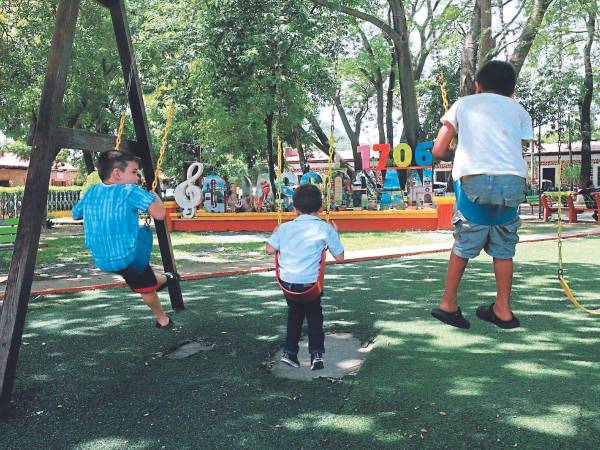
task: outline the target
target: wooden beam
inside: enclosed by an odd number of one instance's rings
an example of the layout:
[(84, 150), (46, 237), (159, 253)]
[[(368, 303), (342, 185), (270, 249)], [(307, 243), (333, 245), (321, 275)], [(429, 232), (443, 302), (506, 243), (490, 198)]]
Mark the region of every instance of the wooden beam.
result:
[[(76, 129), (64, 128), (59, 128), (55, 138), (57, 147), (70, 149), (74, 149), (101, 153), (114, 150), (116, 136), (99, 134)], [(134, 154), (138, 153), (138, 142), (124, 139), (121, 143), (121, 150)]]
[(54, 138), (61, 112), (65, 88), (80, 0), (60, 0), (56, 13), (56, 19), (49, 54), (39, 111), (37, 124), (27, 176), (21, 212), (14, 249), (8, 275), (6, 291), (0, 321), (0, 415), (6, 415), (12, 392), (32, 281), (43, 216), (47, 199), (51, 169), (56, 149)]
[[(110, 10), (125, 83), (127, 85), (131, 73), (131, 84), (128, 97), (138, 145), (135, 154), (141, 158), (144, 175), (147, 185), (151, 186), (154, 179), (155, 165), (152, 150), (151, 136), (148, 128), (145, 108), (139, 76), (135, 61), (129, 26), (125, 8), (124, 0), (116, 0), (118, 4)], [(177, 272), (169, 234), (166, 227), (165, 221), (155, 220), (155, 224), (164, 270), (175, 273)], [(169, 292), (172, 307), (177, 310), (184, 308), (183, 300), (180, 285), (177, 283), (169, 287)]]
[[(71, 149), (101, 153), (114, 150), (116, 136), (99, 134), (77, 129), (58, 127), (54, 140), (57, 148), (64, 149)], [(138, 145), (136, 141), (128, 140), (121, 141), (121, 150), (134, 154), (137, 152)], [(28, 145), (33, 145), (33, 135), (28, 140)]]

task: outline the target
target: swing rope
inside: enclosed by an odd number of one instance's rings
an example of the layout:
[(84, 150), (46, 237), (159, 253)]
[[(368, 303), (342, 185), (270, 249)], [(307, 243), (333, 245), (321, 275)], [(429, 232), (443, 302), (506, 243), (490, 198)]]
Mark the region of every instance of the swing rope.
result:
[[(562, 211), (563, 207), (562, 202), (562, 198), (571, 194), (562, 191), (562, 160), (561, 156), (562, 152), (562, 99), (560, 98), (557, 106), (558, 138), (558, 173), (557, 175), (559, 188), (558, 192), (557, 215), (558, 213), (557, 232), (558, 262), (557, 277), (562, 288), (566, 296), (575, 307), (592, 315), (600, 315), (600, 309), (590, 309), (578, 302), (573, 293), (565, 277), (563, 259), (562, 238), (563, 228)], [(559, 72), (559, 77), (562, 72), (563, 60), (563, 51), (562, 28), (563, 24), (562, 9), (562, 0), (558, 2), (559, 13)]]
[(442, 98), (442, 102), (443, 106), (445, 112), (447, 112), (449, 108), (449, 104), (446, 85), (446, 81), (445, 77), (444, 72), (440, 71), (439, 77), (440, 83), (440, 89)]
[[(335, 110), (335, 98), (332, 106), (331, 121), (329, 136), (328, 163), (328, 171), (326, 181), (326, 221), (330, 222), (331, 202), (332, 174), (333, 160), (333, 156), (335, 152), (334, 141), (334, 132)], [(337, 62), (336, 60), (335, 78), (337, 83)], [(339, 91), (336, 85), (336, 91), (334, 95), (338, 95)]]
[[(125, 124), (126, 118), (127, 103), (122, 106), (120, 116), (118, 130), (114, 149), (119, 152), (120, 150)], [(128, 99), (131, 87), (133, 75), (133, 65), (132, 65), (129, 72), (128, 77), (128, 81), (127, 81), (125, 97)]]
[(282, 224), (282, 150), (283, 152), (282, 145), (282, 141), (280, 137), (278, 137), (278, 145), (277, 149), (278, 163), (277, 183), (278, 181), (277, 198), (278, 206), (277, 213), (277, 217), (278, 225)]
[(157, 160), (154, 174), (154, 178), (152, 184), (151, 191), (155, 192), (158, 186), (161, 169), (164, 158), (168, 144), (168, 137), (172, 124), (174, 117), (175, 112), (175, 108), (172, 103), (168, 108), (167, 113), (167, 119), (162, 139), (161, 146), (159, 152), (159, 156)]
[(277, 127), (278, 131), (277, 144), (277, 194), (276, 198), (277, 202), (277, 222), (279, 226), (282, 222), (283, 203), (282, 199), (283, 147), (283, 143), (280, 134), (282, 110), (282, 96), (281, 87), (282, 77), (281, 48), (282, 44), (281, 39), (282, 17), (281, 12), (281, 1), (278, 0), (276, 4), (277, 24), (277, 50), (276, 54), (277, 58), (277, 76), (276, 91), (277, 119)]
[[(334, 133), (335, 129), (335, 121), (336, 99), (340, 94), (341, 87), (339, 81), (338, 59), (339, 55), (338, 46), (339, 48), (339, 39), (336, 40), (333, 72), (334, 90), (332, 101), (331, 118), (329, 134), (328, 163), (327, 176), (325, 184), (326, 196), (326, 221), (330, 223), (331, 201), (331, 197), (333, 162), (335, 151)], [(335, 15), (335, 24), (334, 29), (339, 29), (339, 18), (340, 12), (338, 8)]]

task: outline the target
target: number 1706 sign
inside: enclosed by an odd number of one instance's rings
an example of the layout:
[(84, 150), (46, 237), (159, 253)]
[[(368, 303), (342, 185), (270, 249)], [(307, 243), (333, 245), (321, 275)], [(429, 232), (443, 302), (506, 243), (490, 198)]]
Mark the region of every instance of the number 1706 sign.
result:
[[(413, 149), (406, 143), (399, 143), (392, 150), (390, 144), (373, 144), (372, 147), (373, 152), (379, 152), (379, 157), (376, 166), (371, 167), (371, 145), (364, 145), (358, 146), (357, 150), (361, 155), (362, 164), (363, 170), (373, 170), (377, 171), (395, 169), (399, 170), (416, 169), (424, 169), (432, 166), (433, 158), (431, 150), (433, 146), (433, 141), (428, 141), (417, 144), (414, 150), (414, 159), (416, 166), (411, 166), (413, 159)], [(395, 166), (387, 166), (390, 153)]]

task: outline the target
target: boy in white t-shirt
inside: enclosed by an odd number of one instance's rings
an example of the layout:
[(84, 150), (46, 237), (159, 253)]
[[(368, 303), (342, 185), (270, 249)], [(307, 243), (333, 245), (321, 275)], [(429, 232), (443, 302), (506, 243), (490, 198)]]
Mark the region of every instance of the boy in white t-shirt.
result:
[(513, 99), (516, 82), (516, 73), (511, 63), (500, 61), (490, 61), (481, 68), (476, 77), (476, 94), (460, 98), (441, 119), (442, 124), (432, 152), (435, 158), (446, 159), (452, 154), (449, 147), (454, 136), (458, 133), (458, 144), (455, 154), (452, 173), (455, 185), (457, 203), (453, 219), (455, 240), (449, 262), (444, 291), (439, 307), (432, 309), (431, 314), (437, 319), (447, 324), (460, 328), (470, 328), (469, 322), (463, 317), (457, 301), (457, 291), (464, 271), (470, 259), (476, 257), (482, 249), (492, 256), (496, 280), (497, 294), (494, 304), (480, 306), (475, 313), (479, 318), (505, 329), (515, 328), (520, 325), (519, 320), (513, 315), (510, 304), (515, 247), (519, 239), (517, 232), (520, 225), (518, 206), (524, 198), (527, 166), (522, 156), (522, 143), (533, 138), (531, 118), (522, 106)]
[[(317, 185), (305, 184), (298, 187), (293, 194), (293, 204), (298, 217), (293, 221), (284, 223), (277, 227), (266, 243), (266, 252), (270, 254), (279, 253), (280, 282), (285, 289), (294, 292), (301, 292), (307, 290), (317, 281), (321, 258), (323, 249), (327, 247), (337, 261), (344, 261), (344, 249), (334, 226), (320, 219), (318, 214), (322, 207), (322, 195)], [(311, 370), (324, 369), (324, 342), (323, 317), (320, 296), (312, 301), (304, 301), (287, 298), (288, 310), (286, 340), (281, 359), (282, 362), (296, 368), (301, 367), (297, 356), (303, 321), (306, 316), (308, 330), (309, 352), (311, 356)]]

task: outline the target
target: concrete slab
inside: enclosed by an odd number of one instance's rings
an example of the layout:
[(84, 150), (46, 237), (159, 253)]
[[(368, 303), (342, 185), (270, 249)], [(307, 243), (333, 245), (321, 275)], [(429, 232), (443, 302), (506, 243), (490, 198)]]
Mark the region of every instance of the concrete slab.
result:
[(300, 345), (299, 359), (301, 366), (300, 368), (294, 368), (281, 362), (281, 351), (276, 354), (274, 364), (270, 372), (276, 377), (302, 381), (309, 381), (316, 378), (341, 379), (345, 376), (357, 373), (373, 346), (372, 342), (363, 347), (359, 340), (349, 333), (333, 333), (325, 335), (325, 365), (324, 369), (315, 371), (310, 371), (310, 356), (308, 352), (308, 344), (307, 339), (301, 340)]

